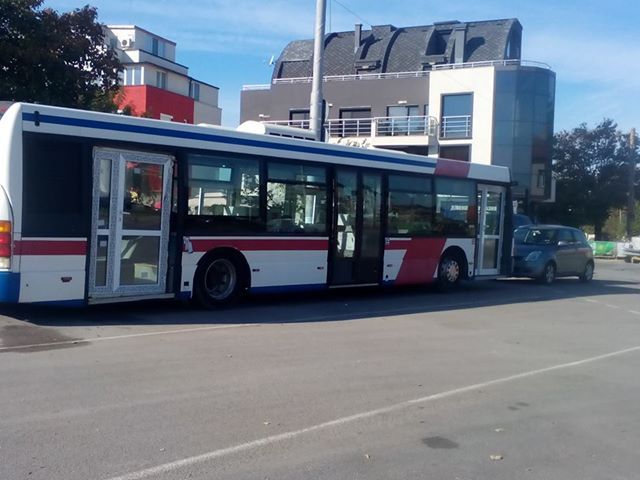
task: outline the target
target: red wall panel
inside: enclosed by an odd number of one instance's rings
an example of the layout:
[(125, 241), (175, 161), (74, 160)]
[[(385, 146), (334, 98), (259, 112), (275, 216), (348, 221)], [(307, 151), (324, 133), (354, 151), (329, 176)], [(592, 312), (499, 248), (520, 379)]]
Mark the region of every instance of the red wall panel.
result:
[(117, 106), (122, 109), (126, 106), (130, 106), (134, 116), (147, 116), (151, 118), (159, 119), (161, 113), (173, 116), (173, 121), (183, 123), (194, 123), (194, 99), (152, 86), (146, 85), (142, 86), (126, 86), (122, 88), (122, 93), (116, 100)]

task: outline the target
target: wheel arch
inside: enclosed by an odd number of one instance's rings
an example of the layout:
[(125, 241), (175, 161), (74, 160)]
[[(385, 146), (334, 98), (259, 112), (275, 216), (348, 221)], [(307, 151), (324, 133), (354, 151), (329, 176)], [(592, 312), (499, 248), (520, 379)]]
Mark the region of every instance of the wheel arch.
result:
[(241, 251), (233, 247), (225, 246), (214, 248), (206, 252), (197, 263), (197, 267), (194, 273), (194, 282), (198, 274), (198, 270), (204, 265), (215, 258), (221, 257), (225, 257), (230, 259), (240, 267), (241, 280), (244, 288), (248, 289), (251, 285), (251, 271), (247, 259)]

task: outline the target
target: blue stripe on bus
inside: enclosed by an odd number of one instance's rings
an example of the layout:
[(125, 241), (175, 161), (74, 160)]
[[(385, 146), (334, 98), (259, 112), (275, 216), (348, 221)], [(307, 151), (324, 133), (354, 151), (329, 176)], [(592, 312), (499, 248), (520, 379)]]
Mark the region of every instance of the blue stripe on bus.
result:
[[(253, 147), (287, 150), (298, 153), (307, 153), (346, 158), (352, 158), (376, 162), (416, 166), (427, 168), (436, 168), (436, 162), (426, 160), (422, 161), (394, 158), (381, 158), (380, 156), (358, 152), (350, 152), (338, 150), (329, 150), (321, 148), (303, 145), (294, 145), (278, 144), (267, 141), (227, 137), (219, 135), (194, 132), (179, 131), (165, 128), (123, 124), (103, 121), (81, 119), (39, 114), (37, 118), (40, 123), (45, 123), (133, 133), (155, 135), (178, 138), (230, 144)], [(23, 112), (23, 121), (36, 121), (36, 115), (33, 113)]]
[(281, 293), (298, 292), (315, 291), (327, 288), (327, 284), (323, 283), (321, 284), (303, 284), (295, 285), (275, 286), (255, 287), (251, 287), (250, 290), (251, 293), (260, 294), (270, 294)]
[(53, 307), (66, 308), (82, 308), (87, 306), (87, 301), (82, 299), (78, 299), (74, 300), (56, 300), (31, 302), (34, 305), (49, 306)]
[(0, 302), (17, 303), (19, 299), (20, 281), (20, 274), (13, 272), (0, 272)]

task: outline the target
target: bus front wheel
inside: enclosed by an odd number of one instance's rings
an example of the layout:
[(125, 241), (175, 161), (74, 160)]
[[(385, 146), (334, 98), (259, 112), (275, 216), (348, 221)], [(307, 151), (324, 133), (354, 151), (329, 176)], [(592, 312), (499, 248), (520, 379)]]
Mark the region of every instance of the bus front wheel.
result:
[(213, 255), (199, 266), (196, 272), (194, 296), (200, 305), (208, 309), (217, 308), (229, 305), (237, 301), (245, 289), (245, 282), (243, 277), (242, 270), (237, 260), (229, 256), (223, 255)]
[(437, 280), (437, 286), (442, 291), (449, 291), (457, 286), (461, 278), (463, 268), (460, 259), (455, 255), (447, 254), (439, 261)]

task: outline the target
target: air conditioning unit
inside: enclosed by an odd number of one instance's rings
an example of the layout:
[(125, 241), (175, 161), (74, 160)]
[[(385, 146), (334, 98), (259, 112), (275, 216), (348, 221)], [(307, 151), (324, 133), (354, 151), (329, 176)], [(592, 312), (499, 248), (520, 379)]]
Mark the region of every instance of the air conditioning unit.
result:
[(121, 46), (124, 48), (128, 48), (132, 46), (134, 42), (132, 38), (125, 38), (121, 40)]

